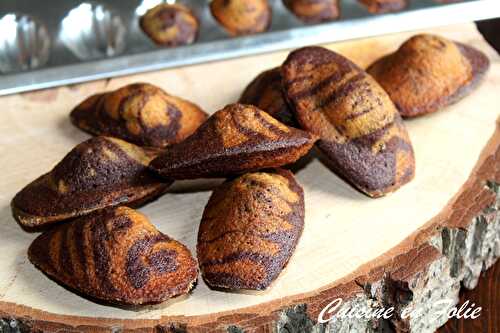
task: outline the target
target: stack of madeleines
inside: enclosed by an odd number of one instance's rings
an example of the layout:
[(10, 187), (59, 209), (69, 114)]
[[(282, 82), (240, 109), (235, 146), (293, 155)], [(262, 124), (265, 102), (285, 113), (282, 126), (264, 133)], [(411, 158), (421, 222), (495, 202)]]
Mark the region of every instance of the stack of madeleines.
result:
[[(56, 281), (92, 299), (123, 305), (138, 305), (159, 303), (189, 292), (196, 284), (199, 268), (206, 283), (212, 288), (234, 290), (244, 289), (264, 290), (277, 278), (292, 256), (304, 227), (304, 191), (287, 167), (300, 159), (316, 144), (327, 166), (336, 174), (366, 195), (376, 198), (394, 191), (413, 179), (415, 174), (415, 159), (411, 142), (401, 117), (414, 117), (437, 111), (460, 99), (477, 86), (489, 67), (489, 61), (484, 54), (474, 48), (433, 35), (417, 35), (406, 41), (399, 49), (375, 62), (365, 71), (341, 55), (321, 47), (307, 47), (291, 52), (280, 68), (271, 69), (257, 76), (244, 91), (238, 103), (229, 105), (209, 116), (193, 103), (171, 95), (151, 84), (139, 83), (89, 97), (69, 114), (74, 125), (95, 136), (72, 149), (53, 169), (26, 186), (12, 200), (12, 213), (23, 229), (45, 230), (31, 245), (28, 252), (31, 262)], [(157, 230), (147, 217), (133, 209), (163, 195), (174, 180), (223, 177), (228, 179), (214, 190), (204, 210), (198, 233), (197, 261), (184, 245)]]

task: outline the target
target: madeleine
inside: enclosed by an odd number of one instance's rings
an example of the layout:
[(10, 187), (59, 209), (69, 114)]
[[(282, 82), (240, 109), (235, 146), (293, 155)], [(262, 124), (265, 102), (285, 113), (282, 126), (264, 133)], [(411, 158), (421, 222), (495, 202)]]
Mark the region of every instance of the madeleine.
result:
[(310, 150), (317, 138), (313, 135), (301, 130), (286, 126), (275, 119), (265, 112), (251, 105), (231, 104), (214, 114), (191, 136), (179, 144), (168, 147), (162, 154), (152, 161), (150, 165), (158, 174), (167, 179), (185, 179), (226, 177), (263, 169), (279, 167), (296, 161)]
[(198, 234), (197, 255), (204, 280), (210, 287), (236, 290), (240, 289), (261, 290), (265, 289), (276, 279), (287, 264), (295, 249), (304, 227), (304, 196), (302, 188), (295, 180), (291, 172), (284, 170), (277, 170), (270, 172), (249, 173), (223, 184), (214, 191), (204, 211)]
[(70, 119), (74, 125), (87, 132), (94, 135), (103, 135), (116, 137), (141, 146), (161, 148), (181, 141), (193, 133), (208, 117), (206, 113), (193, 103), (167, 93), (158, 87), (145, 83), (137, 83), (122, 87), (114, 91), (97, 94), (88, 98), (76, 107), (70, 114)]
[(11, 203), (13, 214), (22, 226), (29, 228), (34, 228), (84, 215), (103, 208), (125, 204), (135, 206), (139, 206), (163, 194), (172, 182), (159, 179), (148, 168), (149, 162), (155, 157), (157, 152), (146, 150), (119, 139), (108, 137), (94, 137), (76, 146), (49, 172), (41, 176), (26, 186), (16, 194)]
[(396, 190), (414, 178), (415, 162), (412, 145), (400, 115), (388, 95), (372, 77), (346, 58), (330, 50), (319, 47), (307, 47), (292, 52), (282, 66), (283, 86), (286, 97), (295, 113), (296, 119), (303, 128), (319, 137), (318, 146), (325, 156), (326, 163), (334, 172), (371, 197), (379, 197)]
[(435, 35), (422, 34), (414, 36), (402, 44), (397, 51), (378, 60), (367, 69), (368, 73), (372, 75), (387, 92), (403, 117), (413, 117), (435, 112), (465, 97), (478, 86), (489, 67), (489, 60), (483, 53), (469, 46), (451, 41)]
[(30, 246), (28, 252), (29, 260), (44, 273), (58, 282), (91, 298), (118, 305), (135, 305), (156, 304), (187, 293), (194, 287), (198, 274), (197, 263), (185, 246), (157, 230), (144, 215), (132, 209), (123, 206), (98, 211), (67, 224), (59, 225), (37, 237)]

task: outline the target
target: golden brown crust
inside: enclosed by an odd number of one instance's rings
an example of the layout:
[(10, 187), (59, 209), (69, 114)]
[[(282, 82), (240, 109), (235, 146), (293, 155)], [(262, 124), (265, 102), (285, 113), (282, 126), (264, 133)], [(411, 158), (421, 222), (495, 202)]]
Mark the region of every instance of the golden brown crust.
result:
[(408, 4), (408, 0), (357, 0), (361, 3), (366, 6), (369, 12), (374, 13), (385, 13), (390, 12), (399, 11), (405, 8)]
[(149, 172), (147, 166), (156, 155), (137, 146), (128, 143), (119, 139), (107, 137), (94, 137), (76, 146), (49, 172), (29, 184), (16, 194), (11, 203), (13, 214), (22, 226), (29, 228), (39, 227), (52, 223), (88, 214), (93, 211), (112, 206), (125, 204), (136, 206), (155, 198), (165, 192), (172, 181), (162, 181)]
[(260, 74), (246, 87), (239, 100), (239, 103), (244, 104), (254, 105), (288, 126), (298, 127), (293, 115), (283, 96), (281, 80), (282, 81), (280, 68), (277, 67), (272, 69), (265, 71)]
[(159, 303), (189, 292), (196, 282), (198, 273), (196, 262), (187, 248), (183, 245), (158, 231), (143, 214), (123, 206), (99, 211), (78, 219), (71, 223), (60, 225), (42, 234), (35, 239), (28, 250), (28, 255), (31, 262), (50, 277), (70, 288), (92, 298), (120, 305), (138, 305)]
[(347, 59), (329, 50), (319, 47), (307, 47), (292, 52), (282, 66), (283, 85), (285, 95), (295, 113), (297, 120), (303, 128), (319, 136), (318, 145), (325, 155), (329, 166), (337, 173), (369, 196), (378, 197), (394, 191), (414, 177), (415, 167), (413, 148), (400, 116), (389, 97), (373, 78)]
[(303, 190), (295, 180), (291, 171), (277, 170), (273, 172), (248, 173), (234, 180), (226, 182), (214, 191), (204, 211), (198, 235), (197, 254), (203, 277), (207, 284), (212, 287), (230, 289), (245, 289), (264, 290), (275, 280), (286, 265), (296, 246), (304, 227), (304, 203)]
[(427, 34), (415, 35), (408, 40), (394, 53), (380, 59), (371, 65), (367, 70), (381, 85), (388, 93), (403, 117), (413, 117), (437, 111), (442, 108), (461, 99), (476, 87), (489, 68), (489, 61), (483, 53), (471, 47), (445, 39), (441, 37)]
[(74, 125), (85, 131), (95, 135), (104, 135), (113, 136), (143, 146), (161, 148), (181, 141), (193, 133), (207, 118), (207, 114), (196, 105), (190, 102), (168, 94), (161, 89), (153, 85), (145, 83), (137, 83), (128, 85), (111, 92), (93, 95), (81, 103), (71, 112), (70, 117)]
[(213, 16), (225, 29), (229, 34), (234, 36), (252, 34), (263, 32), (267, 30), (271, 25), (272, 13), (271, 8), (267, 0), (214, 0), (210, 2), (210, 9)]
[(333, 20), (337, 19), (340, 15), (340, 11), (339, 7), (338, 0), (283, 0), (284, 5), (296, 16), (303, 21), (309, 23), (316, 23)]
[(196, 40), (199, 29), (199, 21), (190, 8), (181, 4), (172, 4), (162, 3), (148, 10), (140, 19), (140, 25), (145, 34), (154, 41), (158, 45), (173, 47), (181, 45), (191, 44)]
[(279, 167), (296, 161), (310, 150), (317, 138), (307, 132), (284, 125), (263, 111), (251, 105), (231, 104), (214, 114), (191, 136), (182, 142), (169, 147), (157, 158), (151, 162), (151, 167), (162, 176), (168, 179), (189, 179), (213, 177), (224, 177), (267, 168)]

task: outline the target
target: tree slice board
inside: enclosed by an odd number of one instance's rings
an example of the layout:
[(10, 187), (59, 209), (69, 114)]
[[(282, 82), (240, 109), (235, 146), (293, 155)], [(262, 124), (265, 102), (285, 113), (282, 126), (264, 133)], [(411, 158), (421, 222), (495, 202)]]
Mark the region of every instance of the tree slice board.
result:
[[(0, 98), (0, 157), (2, 190), (0, 194), (0, 316), (0, 326), (53, 331), (60, 329), (107, 332), (134, 329), (141, 331), (167, 331), (172, 329), (205, 332), (233, 330), (270, 331), (285, 328), (292, 333), (314, 329), (320, 310), (337, 297), (342, 297), (346, 306), (374, 302), (396, 306), (397, 311), (420, 308), (422, 314), (403, 319), (396, 316), (387, 321), (337, 320), (327, 324), (333, 330), (360, 331), (374, 325), (388, 325), (417, 332), (433, 331), (447, 320), (443, 317), (435, 318), (428, 306), (432, 301), (448, 297), (456, 303), (461, 280), (466, 287), (474, 287), (481, 270), (491, 265), (500, 254), (500, 233), (497, 192), (500, 181), (500, 133), (498, 129), (500, 81), (500, 58), (487, 44), (471, 23), (430, 31), (474, 46), (484, 51), (492, 61), (491, 69), (480, 87), (467, 98), (441, 112), (405, 122), (414, 146), (417, 166), (415, 179), (395, 193), (381, 199), (371, 199), (358, 192), (331, 172), (315, 157), (295, 174), (305, 192), (306, 214), (305, 229), (297, 248), (286, 269), (267, 291), (255, 293), (232, 293), (210, 290), (201, 279), (192, 294), (159, 306), (132, 310), (97, 304), (73, 293), (47, 278), (27, 260), (26, 250), (37, 234), (23, 232), (11, 216), (9, 202), (18, 190), (54, 165), (75, 145), (89, 137), (69, 123), (68, 112), (88, 95), (138, 81), (147, 81), (160, 86), (170, 93), (192, 100), (211, 113), (236, 100), (248, 82), (263, 70), (279, 65), (288, 53), (282, 52), (162, 71)], [(169, 192), (158, 200), (141, 209), (160, 230), (186, 244), (194, 253), (198, 225), (212, 188), (219, 180), (176, 182)], [(413, 33), (395, 35), (328, 45), (364, 68), (375, 59), (394, 50)]]

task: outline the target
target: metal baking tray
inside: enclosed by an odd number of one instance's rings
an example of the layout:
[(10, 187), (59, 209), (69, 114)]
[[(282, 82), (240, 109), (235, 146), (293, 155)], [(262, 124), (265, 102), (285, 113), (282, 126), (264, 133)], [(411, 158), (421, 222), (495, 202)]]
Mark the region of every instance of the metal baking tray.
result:
[(143, 33), (138, 25), (139, 17), (148, 9), (161, 2), (176, 2), (172, 0), (0, 0), (0, 95), (8, 94), (136, 73), (204, 62), (244, 56), (313, 44), (332, 42), (469, 21), (500, 17), (500, 0), (468, 0), (443, 4), (433, 0), (411, 0), (408, 8), (400, 12), (387, 14), (371, 14), (357, 0), (340, 0), (341, 19), (331, 22), (313, 25), (304, 24), (290, 13), (282, 4), (282, 0), (269, 0), (273, 8), (273, 21), (269, 31), (261, 34), (235, 38), (229, 36), (212, 17), (208, 8), (208, 0), (176, 0), (191, 7), (201, 20), (199, 40), (192, 45), (174, 48), (164, 48), (154, 45)]

